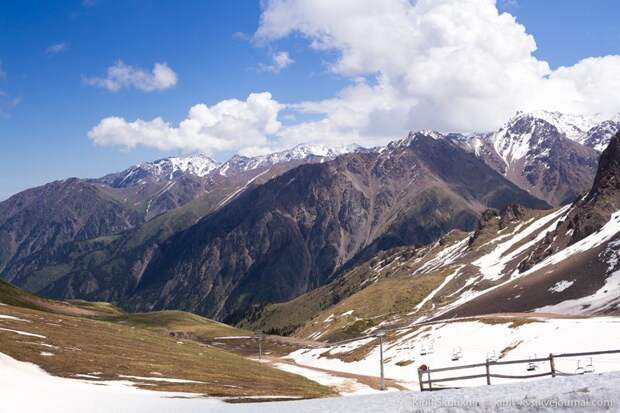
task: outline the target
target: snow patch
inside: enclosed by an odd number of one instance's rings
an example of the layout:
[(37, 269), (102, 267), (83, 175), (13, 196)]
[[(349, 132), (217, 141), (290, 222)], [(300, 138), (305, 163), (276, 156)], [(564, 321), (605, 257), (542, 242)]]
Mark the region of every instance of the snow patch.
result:
[(566, 290), (574, 284), (574, 281), (569, 281), (563, 280), (558, 282), (548, 290), (548, 291), (556, 293), (559, 293)]
[(34, 337), (46, 339), (47, 337), (42, 335), (26, 332), (18, 330), (16, 330), (5, 328), (0, 328), (0, 330), (12, 332), (20, 335)]

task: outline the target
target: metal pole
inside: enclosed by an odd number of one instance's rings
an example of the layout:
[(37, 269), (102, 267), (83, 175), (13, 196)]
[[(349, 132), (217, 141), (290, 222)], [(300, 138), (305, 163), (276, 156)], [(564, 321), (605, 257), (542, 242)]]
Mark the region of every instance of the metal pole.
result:
[(555, 363), (553, 354), (551, 352), (549, 356), (549, 357), (551, 372), (552, 377), (556, 377)]
[(490, 368), (489, 361), (487, 358), (486, 363), (486, 375), (487, 385), (491, 385)]
[(262, 347), (263, 333), (259, 332), (256, 334), (258, 341), (259, 359), (259, 361), (262, 360)]
[(385, 390), (384, 379), (384, 374), (383, 355), (382, 336), (379, 336), (380, 352), (380, 390)]

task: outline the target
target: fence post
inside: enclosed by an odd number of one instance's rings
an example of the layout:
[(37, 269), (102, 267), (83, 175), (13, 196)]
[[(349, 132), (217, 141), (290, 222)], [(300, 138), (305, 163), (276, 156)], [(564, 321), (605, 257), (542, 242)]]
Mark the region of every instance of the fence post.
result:
[(420, 389), (421, 392), (424, 391), (423, 382), (423, 374), (422, 369), (420, 366), (418, 369), (418, 374)]
[(429, 391), (432, 391), (431, 371), (430, 366), (427, 370), (428, 383), (428, 387)]
[(556, 377), (555, 363), (554, 358), (552, 353), (550, 353), (549, 357), (551, 372), (552, 377)]
[(485, 364), (486, 370), (486, 375), (487, 385), (491, 385), (490, 368), (489, 359), (486, 359), (486, 366)]

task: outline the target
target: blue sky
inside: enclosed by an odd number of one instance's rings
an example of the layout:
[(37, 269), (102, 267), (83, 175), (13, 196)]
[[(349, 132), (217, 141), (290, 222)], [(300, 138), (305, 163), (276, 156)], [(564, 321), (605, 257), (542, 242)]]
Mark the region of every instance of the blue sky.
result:
[[(149, 120), (159, 116), (174, 126), (185, 118), (192, 106), (201, 103), (211, 106), (229, 99), (244, 101), (251, 92), (267, 92), (281, 105), (316, 101), (319, 110), (298, 107), (274, 109), (281, 125), (271, 129), (265, 124), (256, 125), (258, 150), (299, 142), (306, 130), (288, 130), (287, 125), (300, 124), (313, 128), (308, 140), (339, 140), (332, 133), (365, 143), (393, 138), (411, 122), (411, 127), (442, 127), (443, 123), (420, 115), (383, 135), (378, 127), (353, 128), (348, 120), (336, 128), (317, 129), (314, 120), (339, 118), (326, 101), (341, 96), (345, 88), (356, 88), (362, 83), (371, 89), (382, 82), (376, 73), (397, 74), (396, 69), (380, 65), (368, 71), (332, 68), (348, 50), (360, 47), (343, 34), (342, 40), (334, 37), (326, 47), (312, 47), (311, 42), (321, 37), (293, 26), (282, 34), (271, 22), (270, 35), (252, 39), (259, 26), (262, 10), (258, 1), (122, 1), (118, 0), (58, 1), (9, 0), (0, 3), (0, 58), (3, 75), (0, 80), (0, 199), (31, 186), (72, 176), (95, 177), (125, 168), (135, 163), (202, 148), (198, 146), (169, 144), (162, 150), (142, 143), (130, 149), (118, 144), (95, 145), (87, 134), (104, 118), (115, 116), (131, 122), (137, 119)], [(533, 55), (554, 70), (560, 66), (572, 66), (586, 57), (620, 55), (619, 5), (613, 0), (586, 2), (574, 0), (499, 1), (498, 8), (513, 15), (537, 41), (538, 49)], [(178, 78), (175, 84), (162, 90), (144, 91), (132, 86), (113, 91), (90, 84), (83, 79), (105, 77), (107, 69), (119, 61), (149, 74), (155, 63), (166, 63)], [(242, 142), (231, 146), (208, 148), (214, 158), (222, 159), (239, 150), (248, 152)], [(277, 72), (269, 69), (274, 53), (285, 52), (294, 62)], [(265, 2), (267, 11), (292, 13), (296, 11)], [(338, 98), (334, 105), (355, 105), (347, 98)], [(461, 128), (457, 120), (446, 125)], [(214, 129), (205, 139), (223, 129)], [(367, 119), (379, 119), (375, 113)], [(110, 142), (109, 134), (101, 142)], [(247, 124), (237, 125), (242, 130)]]

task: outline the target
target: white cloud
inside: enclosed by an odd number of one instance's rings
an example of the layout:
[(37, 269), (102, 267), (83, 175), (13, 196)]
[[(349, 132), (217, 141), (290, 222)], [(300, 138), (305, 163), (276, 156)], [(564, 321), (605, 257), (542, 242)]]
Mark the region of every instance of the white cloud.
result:
[(294, 142), (304, 140), (352, 142), (371, 144), (400, 136), (409, 129), (428, 128), (455, 131), (489, 130), (495, 128), (518, 110), (550, 109), (574, 113), (614, 113), (620, 111), (620, 56), (584, 59), (573, 66), (552, 70), (548, 63), (535, 57), (536, 41), (512, 15), (498, 12), (495, 0), (338, 0), (267, 0), (263, 5), (259, 28), (255, 34), (256, 41), (267, 43), (296, 34), (306, 38), (313, 49), (338, 53), (338, 57), (329, 63), (329, 70), (355, 82), (331, 99), (294, 105), (298, 111), (318, 115), (319, 119), (283, 128), (279, 133), (283, 141)]
[(232, 38), (236, 40), (244, 41), (248, 41), (251, 40), (251, 36), (243, 32), (239, 31), (232, 33)]
[[(533, 56), (537, 46), (535, 40), (511, 14), (499, 12), (495, 0), (265, 0), (255, 41), (267, 45), (292, 35), (301, 35), (312, 49), (328, 52), (328, 70), (352, 82), (329, 99), (290, 104), (281, 119), (287, 119), (285, 127), (279, 124), (278, 115), (283, 108), (269, 93), (253, 94), (245, 101), (226, 100), (211, 107), (195, 105), (187, 118), (176, 127), (161, 119), (128, 121), (114, 117), (103, 119), (88, 135), (97, 144), (131, 147), (143, 145), (164, 149), (201, 150), (212, 154), (222, 151), (237, 151), (244, 154), (257, 154), (303, 142), (342, 144), (355, 142), (370, 147), (401, 136), (411, 129), (431, 128), (443, 131), (488, 131), (496, 128), (518, 110), (550, 109), (571, 113), (612, 115), (620, 111), (620, 56), (608, 56), (584, 59), (571, 66), (552, 69), (548, 63)], [(119, 62), (105, 79), (90, 80), (94, 84), (113, 90), (131, 86), (155, 91), (155, 69), (152, 75)], [(272, 54), (272, 62), (263, 66), (264, 70), (280, 71), (293, 62), (286, 51)]]
[(173, 87), (177, 82), (177, 74), (165, 63), (155, 63), (155, 64), (150, 74), (142, 69), (128, 65), (120, 60), (108, 68), (106, 77), (83, 77), (84, 83), (93, 86), (100, 87), (112, 92), (116, 92), (123, 88), (133, 87), (139, 90), (147, 92), (164, 90)]
[(278, 73), (282, 70), (294, 63), (294, 59), (290, 58), (289, 53), (285, 51), (277, 52), (271, 55), (272, 63), (268, 65), (263, 64), (259, 65), (259, 69), (264, 71), (268, 71), (274, 73)]
[(187, 117), (176, 127), (158, 117), (149, 121), (138, 119), (131, 122), (119, 117), (107, 117), (89, 131), (88, 136), (96, 145), (118, 145), (129, 149), (140, 145), (157, 148), (163, 150), (180, 149), (186, 151), (198, 150), (208, 154), (214, 154), (221, 151), (238, 151), (250, 153), (258, 153), (269, 144), (269, 137), (280, 130), (281, 125), (277, 118), (279, 111), (284, 107), (273, 99), (269, 92), (250, 94), (245, 101), (234, 99), (224, 100), (210, 107), (204, 104), (197, 104), (191, 108)]
[(52, 44), (46, 48), (45, 52), (48, 54), (57, 54), (65, 52), (68, 48), (69, 47), (68, 43), (64, 42), (59, 42), (61, 43), (56, 43)]

